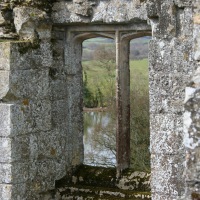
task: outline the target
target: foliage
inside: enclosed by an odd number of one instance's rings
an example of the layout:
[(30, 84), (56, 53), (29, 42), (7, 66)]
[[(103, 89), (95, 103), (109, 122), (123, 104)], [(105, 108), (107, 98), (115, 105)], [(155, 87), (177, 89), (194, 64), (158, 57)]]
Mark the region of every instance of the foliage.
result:
[(139, 72), (135, 70), (135, 72), (132, 77), (133, 82), (133, 86), (131, 90), (130, 100), (131, 104), (131, 115), (130, 119), (131, 137), (131, 167), (138, 170), (140, 169), (145, 170), (145, 171), (150, 169), (150, 155), (149, 148), (150, 142), (149, 137), (150, 139), (149, 120), (149, 103), (148, 82), (148, 77), (140, 72)]
[(95, 92), (95, 95), (88, 87), (88, 82), (87, 75), (86, 71), (84, 71), (84, 75), (83, 90), (84, 107), (92, 108), (100, 106), (101, 108), (102, 106), (102, 102), (103, 104), (102, 98), (103, 100), (103, 95), (99, 87), (98, 86)]
[[(84, 106), (87, 107), (96, 107), (93, 105), (96, 105), (100, 107), (107, 107), (111, 105), (115, 99), (115, 51), (112, 50), (114, 49), (106, 48), (107, 47), (101, 45), (97, 48), (94, 51), (93, 57), (96, 61), (87, 62), (83, 62), (84, 76)], [(89, 76), (90, 83), (88, 86), (87, 76), (85, 70), (86, 72), (86, 69)]]
[[(131, 85), (130, 84), (131, 116), (130, 120), (131, 132), (131, 167), (136, 170), (150, 170), (150, 163), (149, 140), (150, 136), (149, 125), (149, 105), (148, 82), (148, 68), (147, 59), (143, 59), (141, 60), (131, 60), (130, 63)], [(96, 125), (94, 132), (95, 132), (93, 140), (98, 147), (103, 146), (107, 151), (111, 151), (114, 157), (116, 155), (115, 134), (116, 109), (115, 108), (115, 84), (116, 80), (115, 75), (115, 54), (110, 45), (100, 45), (94, 48), (93, 61), (83, 61), (83, 67), (86, 71), (87, 69), (88, 79), (91, 82), (86, 86), (95, 94), (98, 87), (101, 92), (102, 101), (101, 105), (109, 107), (108, 112), (113, 122), (108, 124), (108, 126), (104, 126)], [(137, 52), (135, 53), (139, 55), (141, 53)], [(135, 41), (134, 44), (138, 44)], [(148, 47), (146, 48), (148, 53)], [(139, 47), (137, 50), (140, 51)]]

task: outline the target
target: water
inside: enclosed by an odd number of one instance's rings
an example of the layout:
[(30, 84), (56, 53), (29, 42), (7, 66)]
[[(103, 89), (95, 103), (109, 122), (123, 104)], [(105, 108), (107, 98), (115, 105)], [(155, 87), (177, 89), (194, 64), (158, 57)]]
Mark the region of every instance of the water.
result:
[(92, 111), (90, 112), (84, 112), (84, 164), (95, 166), (102, 166), (106, 167), (115, 166), (116, 164), (116, 157), (115, 124), (115, 120), (109, 112), (96, 112)]

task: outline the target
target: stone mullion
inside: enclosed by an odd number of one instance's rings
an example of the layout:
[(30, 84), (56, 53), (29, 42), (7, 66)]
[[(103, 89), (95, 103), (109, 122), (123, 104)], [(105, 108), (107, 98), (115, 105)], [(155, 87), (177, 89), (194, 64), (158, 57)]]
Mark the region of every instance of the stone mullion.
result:
[(130, 165), (130, 80), (129, 59), (129, 41), (122, 41), (120, 37), (120, 33), (116, 31), (116, 57), (117, 85), (117, 97), (116, 101), (117, 109), (117, 125), (116, 138), (117, 160), (117, 169), (118, 175), (119, 177), (121, 171), (129, 167)]

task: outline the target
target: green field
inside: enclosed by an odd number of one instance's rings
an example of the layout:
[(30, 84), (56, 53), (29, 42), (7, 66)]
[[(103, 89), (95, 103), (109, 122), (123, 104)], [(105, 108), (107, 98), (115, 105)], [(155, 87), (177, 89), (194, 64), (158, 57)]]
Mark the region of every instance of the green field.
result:
[[(103, 93), (103, 95), (106, 95), (108, 91), (106, 90), (110, 89), (108, 88), (113, 89), (113, 84), (115, 84), (115, 80), (116, 74), (115, 69), (112, 70), (112, 74), (108, 74), (107, 70), (104, 68), (98, 65), (98, 63), (99, 62), (91, 60), (93, 61), (82, 61), (83, 71), (86, 71), (88, 80), (88, 85), (89, 89), (94, 93), (97, 87), (97, 86), (101, 88), (101, 90)], [(134, 60), (130, 61), (130, 71), (131, 85), (131, 89), (136, 84), (138, 84), (138, 79), (142, 80), (148, 87), (148, 59), (144, 59), (142, 60)]]

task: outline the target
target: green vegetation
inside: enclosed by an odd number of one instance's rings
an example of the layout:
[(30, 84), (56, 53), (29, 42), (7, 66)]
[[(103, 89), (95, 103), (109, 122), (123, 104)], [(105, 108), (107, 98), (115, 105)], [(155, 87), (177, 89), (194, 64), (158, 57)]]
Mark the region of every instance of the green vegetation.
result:
[[(102, 100), (98, 103), (100, 104), (96, 103), (92, 104), (93, 100), (91, 100), (91, 105), (87, 103), (84, 105), (87, 107), (91, 107), (91, 108), (99, 106), (101, 107), (106, 106), (108, 106), (109, 100), (109, 99), (113, 99), (113, 96), (115, 96), (115, 81), (116, 83), (115, 76), (116, 72), (115, 71), (115, 64), (111, 71), (108, 74), (108, 70), (106, 68), (102, 67), (99, 61), (91, 60), (93, 61), (84, 61), (82, 62), (83, 70), (84, 87), (90, 95), (91, 99), (95, 99), (97, 95), (100, 91)], [(130, 72), (131, 80), (131, 86), (130, 84), (131, 89), (135, 88), (135, 87), (141, 79), (142, 77), (143, 82), (144, 82), (142, 87), (148, 87), (148, 61), (147, 59), (144, 59), (140, 60), (134, 60), (130, 61)], [(88, 98), (88, 94), (87, 97), (87, 102), (89, 101)]]
[[(84, 84), (84, 105), (87, 107), (108, 107), (108, 112), (111, 114), (112, 122), (108, 127), (102, 127), (98, 125), (95, 129), (95, 133), (103, 133), (106, 137), (104, 138), (112, 138), (111, 134), (115, 134), (116, 109), (115, 108), (116, 73), (115, 66), (115, 54), (112, 41), (106, 39), (106, 45), (97, 45), (100, 39), (96, 39), (96, 46), (89, 42), (85, 46), (84, 53), (86, 48), (92, 58), (89, 62), (86, 60), (82, 62), (84, 75), (83, 74)], [(148, 77), (148, 62), (147, 55), (144, 59), (145, 54), (139, 53), (137, 60), (130, 60), (130, 88), (131, 114), (130, 118), (131, 136), (131, 167), (135, 170), (139, 170), (150, 171), (150, 163), (149, 140), (150, 136), (149, 125), (149, 100)], [(139, 41), (132, 41), (134, 45), (142, 41), (142, 45), (146, 45), (146, 50), (148, 53), (148, 40), (143, 38)], [(113, 144), (109, 145), (110, 139), (107, 141), (103, 141), (106, 149), (114, 151)], [(98, 143), (102, 143), (102, 139), (101, 134), (96, 134), (94, 141)], [(85, 47), (93, 47), (93, 50)]]
[(131, 133), (131, 167), (138, 170), (142, 169), (146, 171), (150, 170), (150, 156), (149, 147), (150, 143), (149, 116), (149, 100), (148, 77), (148, 68), (147, 59), (144, 60), (132, 61), (130, 66), (131, 72), (131, 88), (130, 99), (131, 105), (130, 103), (131, 109), (130, 123)]

